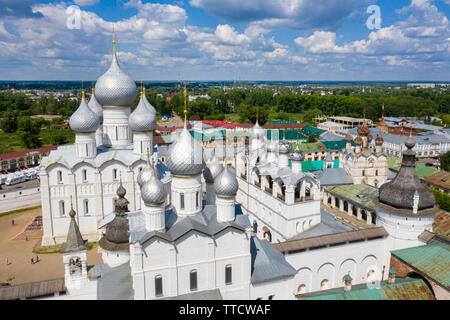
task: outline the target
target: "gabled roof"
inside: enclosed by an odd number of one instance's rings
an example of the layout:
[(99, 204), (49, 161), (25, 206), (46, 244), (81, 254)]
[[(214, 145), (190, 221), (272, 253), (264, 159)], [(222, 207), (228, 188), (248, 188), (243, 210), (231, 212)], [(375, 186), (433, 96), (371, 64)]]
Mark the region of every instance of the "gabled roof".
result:
[(344, 291), (343, 287), (297, 295), (295, 296), (299, 299), (312, 300), (435, 300), (434, 295), (424, 280), (407, 277), (405, 278), (397, 278), (395, 283), (389, 284), (385, 281), (382, 281), (380, 287), (371, 288), (366, 284), (352, 285), (351, 291)]
[(255, 283), (292, 276), (296, 274), (296, 270), (289, 264), (281, 253), (275, 249), (273, 245), (266, 240), (262, 240), (253, 235), (250, 241), (250, 247), (252, 264), (251, 269), (251, 282)]
[(427, 245), (391, 251), (391, 254), (427, 276), (448, 289), (450, 286), (450, 245), (440, 242), (435, 242)]
[(351, 177), (349, 176), (344, 168), (325, 168), (325, 169), (312, 173), (314, 174), (319, 178), (321, 187), (322, 186), (341, 185), (351, 184), (353, 183)]

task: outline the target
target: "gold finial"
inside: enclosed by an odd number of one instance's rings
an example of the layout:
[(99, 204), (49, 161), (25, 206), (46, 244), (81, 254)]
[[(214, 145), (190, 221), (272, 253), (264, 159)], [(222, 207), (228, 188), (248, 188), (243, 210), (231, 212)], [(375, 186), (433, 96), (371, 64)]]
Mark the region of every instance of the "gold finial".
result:
[(149, 160), (149, 147), (147, 147), (147, 157)]
[(152, 158), (152, 168), (155, 168), (155, 160), (156, 159)]
[(186, 96), (187, 98), (186, 84), (184, 84), (184, 114), (185, 118), (184, 120), (186, 123), (187, 119), (187, 101)]
[(114, 27), (114, 23), (112, 24), (113, 40), (112, 42), (113, 46), (113, 52), (115, 56), (116, 53), (116, 47), (115, 34)]

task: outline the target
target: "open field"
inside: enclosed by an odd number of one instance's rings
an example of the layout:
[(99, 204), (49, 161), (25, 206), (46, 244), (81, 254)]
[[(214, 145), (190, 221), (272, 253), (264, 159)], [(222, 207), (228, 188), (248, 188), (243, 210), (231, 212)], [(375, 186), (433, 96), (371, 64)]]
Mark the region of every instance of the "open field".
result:
[[(43, 232), (29, 231), (24, 232), (29, 236), (29, 241), (24, 240), (26, 236), (22, 233), (35, 216), (42, 216), (41, 208), (34, 209), (22, 211), (4, 216), (0, 216), (0, 282), (8, 281), (13, 285), (36, 281), (46, 280), (64, 277), (64, 267), (62, 261), (62, 257), (60, 253), (42, 254), (39, 255), (40, 262), (31, 265), (31, 258), (36, 258), (36, 254), (32, 250), (40, 240), (40, 234)], [(88, 251), (88, 265), (102, 263), (101, 254), (96, 245), (93, 249)], [(15, 226), (10, 223), (13, 218), (15, 222)], [(8, 257), (9, 265), (4, 262)]]

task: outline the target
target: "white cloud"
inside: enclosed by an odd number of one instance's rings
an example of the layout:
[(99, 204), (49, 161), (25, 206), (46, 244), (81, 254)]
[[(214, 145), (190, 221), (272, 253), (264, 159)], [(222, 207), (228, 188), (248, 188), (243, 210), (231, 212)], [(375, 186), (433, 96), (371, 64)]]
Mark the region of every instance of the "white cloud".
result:
[(96, 4), (100, 1), (98, 0), (74, 0), (75, 3), (80, 6), (91, 6)]
[(225, 0), (219, 1), (215, 0), (191, 0), (190, 4), (195, 7), (201, 8), (210, 13), (230, 22), (254, 22), (266, 27), (273, 28), (311, 29), (313, 28), (334, 29), (342, 24), (357, 7), (362, 3), (367, 2), (366, 0), (342, 0), (338, 1), (332, 0), (313, 1), (309, 0)]

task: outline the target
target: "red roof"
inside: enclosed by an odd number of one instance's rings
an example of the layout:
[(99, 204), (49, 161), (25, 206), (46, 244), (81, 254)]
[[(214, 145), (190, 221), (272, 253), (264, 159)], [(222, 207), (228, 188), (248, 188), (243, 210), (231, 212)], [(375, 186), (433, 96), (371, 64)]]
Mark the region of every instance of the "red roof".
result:
[(159, 145), (163, 145), (167, 144), (161, 136), (153, 136), (153, 142), (158, 144)]
[(246, 128), (251, 128), (255, 125), (252, 123), (239, 123), (238, 122), (237, 127)]
[(32, 152), (44, 153), (53, 150), (55, 150), (59, 147), (57, 146), (47, 146), (49, 147), (44, 147), (35, 149), (31, 149), (14, 152), (2, 154), (0, 154), (0, 160), (3, 160), (12, 159), (25, 156)]
[[(157, 130), (161, 132), (172, 132), (178, 130), (183, 129), (183, 126), (175, 127), (177, 126), (168, 127), (157, 125), (156, 124), (155, 130)], [(187, 129), (191, 129), (192, 127), (192, 125), (188, 124), (187, 127)]]
[(262, 127), (265, 129), (287, 129), (296, 128), (300, 129), (306, 126), (306, 123), (270, 123), (272, 124), (267, 123)]
[(52, 124), (51, 127), (67, 127), (70, 125), (66, 124)]

